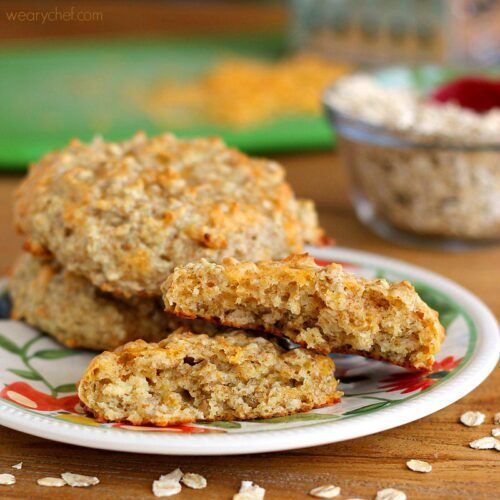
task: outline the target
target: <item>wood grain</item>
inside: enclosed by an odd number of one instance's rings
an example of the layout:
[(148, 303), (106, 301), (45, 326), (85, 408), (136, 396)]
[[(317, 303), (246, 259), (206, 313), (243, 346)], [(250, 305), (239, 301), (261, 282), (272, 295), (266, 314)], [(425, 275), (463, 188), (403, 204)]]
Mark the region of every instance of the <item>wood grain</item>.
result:
[[(92, 498), (97, 494), (103, 499), (140, 497), (150, 495), (152, 480), (176, 467), (200, 473), (207, 477), (210, 486), (202, 492), (185, 489), (178, 498), (199, 498), (216, 499), (231, 498), (241, 480), (250, 479), (267, 489), (267, 498), (302, 499), (312, 487), (325, 483), (341, 485), (343, 497), (372, 498), (378, 489), (391, 486), (404, 490), (410, 499), (498, 498), (500, 487), (500, 454), (492, 450), (472, 450), (466, 445), (472, 440), (490, 433), (493, 412), (500, 411), (500, 370), (497, 369), (479, 389), (455, 404), (433, 415), (402, 427), (357, 440), (283, 453), (252, 455), (228, 457), (171, 457), (107, 452), (60, 444), (22, 434), (5, 428), (0, 428), (0, 472), (10, 472), (10, 466), (20, 461), (25, 464), (21, 471), (14, 471), (19, 481), (15, 486), (1, 486), (0, 495), (9, 498)], [(348, 200), (347, 179), (336, 154), (328, 153), (289, 155), (277, 158), (287, 167), (289, 177), (297, 194), (318, 199), (322, 224), (339, 244), (403, 259), (436, 271), (459, 282), (480, 296), (498, 314), (500, 310), (500, 298), (497, 293), (500, 249), (492, 248), (466, 253), (433, 252), (396, 247), (379, 239), (358, 223)], [(0, 243), (0, 269), (7, 270), (19, 249), (22, 240), (12, 230), (11, 196), (21, 177), (12, 175), (0, 177), (0, 222), (3, 234)], [(102, 483), (90, 490), (44, 489), (36, 485), (36, 479), (66, 471), (98, 475)], [(469, 409), (481, 410), (488, 415), (487, 423), (479, 428), (467, 428), (458, 423), (460, 414)], [(429, 474), (424, 475), (406, 470), (405, 461), (411, 458), (427, 460), (433, 464), (434, 470)]]

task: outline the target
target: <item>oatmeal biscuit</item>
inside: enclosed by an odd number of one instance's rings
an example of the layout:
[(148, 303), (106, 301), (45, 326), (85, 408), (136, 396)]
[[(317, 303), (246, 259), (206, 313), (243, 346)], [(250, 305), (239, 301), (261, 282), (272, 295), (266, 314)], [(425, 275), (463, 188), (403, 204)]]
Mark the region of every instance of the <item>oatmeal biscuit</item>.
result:
[[(67, 272), (55, 263), (39, 261), (29, 254), (23, 254), (16, 263), (9, 287), (13, 303), (12, 315), (14, 319), (23, 319), (29, 324), (46, 332), (68, 347), (88, 348), (97, 350), (112, 349), (137, 338), (143, 338), (149, 341), (158, 341), (186, 322), (172, 315), (164, 313), (161, 306), (156, 299), (138, 299), (120, 300), (102, 292), (85, 279)], [(202, 322), (187, 322), (198, 331), (210, 332), (216, 330), (215, 326)]]
[(323, 353), (337, 352), (358, 354), (418, 369), (430, 369), (434, 361), (433, 355), (439, 350), (443, 335), (443, 328), (438, 321), (438, 314), (423, 302), (409, 282), (389, 284), (385, 279), (367, 280), (344, 271), (340, 265), (318, 266), (312, 257), (305, 255), (294, 255), (284, 260), (253, 263), (228, 259), (222, 264), (214, 264), (204, 260), (175, 269), (163, 286), (164, 300), (167, 311), (188, 318), (201, 318), (232, 327), (258, 329), (287, 337), (297, 343)]
[(199, 420), (240, 420), (272, 417), (307, 411), (336, 402), (342, 394), (336, 391), (333, 362), (330, 358), (301, 349), (285, 350), (266, 338), (239, 331), (215, 335), (195, 334), (180, 328), (158, 344), (141, 341), (132, 342), (113, 352), (105, 352), (96, 357), (87, 369), (79, 385), (79, 396), (84, 405), (101, 421), (126, 421), (136, 424), (166, 425), (193, 422)]
[(144, 134), (137, 134), (131, 139), (117, 144), (96, 139), (88, 145), (74, 140), (65, 148), (47, 155), (31, 168), (29, 174), (16, 193), (15, 210), (16, 227), (26, 238), (25, 249), (36, 254), (52, 254), (67, 270), (83, 276), (103, 290), (127, 297), (140, 294), (150, 296), (159, 295), (161, 283), (175, 266), (204, 258), (217, 262), (226, 257), (253, 260), (282, 257), (293, 251), (300, 251), (305, 243), (320, 243), (324, 235), (318, 227), (314, 207), (309, 203), (300, 203), (284, 179), (284, 169), (278, 164), (269, 160), (251, 158), (214, 138), (181, 140), (169, 134), (148, 139)]

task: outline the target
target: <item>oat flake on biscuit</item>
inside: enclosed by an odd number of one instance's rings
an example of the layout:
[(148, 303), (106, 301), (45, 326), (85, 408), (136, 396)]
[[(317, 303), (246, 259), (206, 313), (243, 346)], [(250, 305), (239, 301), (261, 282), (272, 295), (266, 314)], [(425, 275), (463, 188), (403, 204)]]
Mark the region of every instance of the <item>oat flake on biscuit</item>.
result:
[(485, 415), (481, 412), (477, 411), (467, 411), (460, 416), (460, 422), (465, 425), (469, 427), (473, 427), (478, 426), (484, 423), (485, 419)]
[(41, 486), (48, 487), (61, 487), (66, 485), (67, 484), (65, 480), (61, 478), (55, 477), (45, 477), (37, 480), (37, 484)]
[(50, 153), (34, 165), (16, 192), (15, 207), (15, 226), (26, 238), (25, 248), (38, 255), (52, 254), (67, 270), (83, 276), (103, 290), (124, 296), (141, 295), (155, 296), (160, 294), (160, 284), (175, 266), (203, 258), (220, 262), (224, 257), (247, 258), (254, 261), (281, 257), (303, 249), (304, 243), (322, 243), (324, 236), (317, 223), (317, 216), (312, 202), (297, 200), (285, 179), (285, 170), (275, 161), (253, 158), (226, 146), (220, 139), (204, 138), (181, 140), (169, 133), (149, 139), (143, 134), (138, 134), (129, 140), (116, 144), (97, 139), (87, 145), (75, 140), (62, 150)]
[(427, 462), (419, 460), (412, 459), (408, 461), (407, 460), (406, 464), (409, 469), (413, 471), (423, 473), (427, 473), (432, 471), (432, 465)]
[(69, 472), (65, 472), (61, 474), (61, 478), (69, 485), (73, 487), (88, 487), (96, 485), (99, 483), (99, 478), (92, 476), (88, 476)]
[(251, 481), (242, 481), (240, 489), (238, 493), (233, 496), (233, 500), (263, 500), (265, 495), (265, 489), (257, 485)]
[(185, 473), (182, 477), (182, 483), (188, 487), (192, 489), (204, 489), (207, 485), (207, 479), (202, 476), (198, 474), (194, 473)]
[(323, 498), (327, 499), (336, 497), (340, 495), (341, 489), (340, 487), (333, 485), (321, 485), (323, 486), (316, 487), (310, 490), (309, 495), (313, 497), (319, 498)]
[(406, 494), (403, 492), (399, 490), (392, 488), (385, 488), (387, 489), (379, 490), (376, 495), (376, 500), (406, 500), (407, 498)]
[(16, 483), (16, 479), (14, 475), (7, 473), (4, 473), (0, 474), (0, 485), (12, 485)]

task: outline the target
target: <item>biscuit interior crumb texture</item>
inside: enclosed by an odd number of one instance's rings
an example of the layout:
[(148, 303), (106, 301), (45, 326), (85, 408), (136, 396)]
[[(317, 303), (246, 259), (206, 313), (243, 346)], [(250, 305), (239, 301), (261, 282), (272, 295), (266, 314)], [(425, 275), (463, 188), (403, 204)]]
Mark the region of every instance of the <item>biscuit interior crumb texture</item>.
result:
[[(16, 262), (9, 285), (13, 306), (12, 315), (13, 319), (23, 319), (29, 324), (49, 334), (68, 347), (100, 350), (113, 349), (127, 342), (140, 338), (149, 341), (158, 341), (180, 326), (188, 324), (185, 321), (163, 312), (161, 304), (156, 299), (150, 298), (118, 299), (109, 294), (103, 293), (86, 279), (66, 271), (52, 261), (40, 261), (25, 252)], [(191, 328), (198, 332), (210, 333), (217, 329), (205, 322), (198, 321), (194, 323), (189, 322)]]
[(285, 336), (302, 345), (323, 353), (335, 352), (356, 353), (419, 369), (430, 369), (434, 361), (433, 355), (439, 350), (443, 335), (443, 328), (439, 322), (437, 313), (425, 304), (408, 282), (389, 284), (385, 279), (367, 280), (344, 271), (340, 265), (318, 266), (312, 257), (305, 255), (295, 255), (283, 260), (253, 263), (228, 260), (221, 264), (210, 263), (205, 260), (177, 268), (163, 285), (164, 299), (167, 310), (181, 316), (203, 318), (234, 327), (259, 329)]
[(192, 422), (199, 420), (227, 420), (264, 418), (305, 411), (334, 403), (339, 399), (340, 393), (336, 391), (333, 360), (301, 349), (286, 351), (268, 339), (238, 331), (211, 337), (180, 329), (158, 344), (149, 344), (141, 340), (127, 344), (114, 352), (105, 352), (95, 358), (86, 371), (79, 385), (79, 398), (97, 418), (103, 421), (126, 421), (136, 424), (165, 425)]
[(33, 253), (45, 255), (50, 254), (68, 270), (84, 276), (101, 289), (126, 296), (138, 294), (159, 296), (161, 283), (176, 265), (188, 263), (203, 257), (216, 262), (228, 257), (252, 260), (279, 258), (302, 248), (304, 243), (320, 243), (324, 236), (317, 224), (316, 212), (311, 202), (297, 200), (286, 181), (284, 169), (274, 161), (251, 158), (214, 138), (183, 140), (167, 134), (148, 139), (144, 134), (137, 134), (131, 139), (117, 144), (96, 139), (87, 145), (75, 140), (62, 150), (48, 154), (30, 168), (29, 174), (16, 193), (15, 218), (17, 229), (26, 236), (25, 248)]

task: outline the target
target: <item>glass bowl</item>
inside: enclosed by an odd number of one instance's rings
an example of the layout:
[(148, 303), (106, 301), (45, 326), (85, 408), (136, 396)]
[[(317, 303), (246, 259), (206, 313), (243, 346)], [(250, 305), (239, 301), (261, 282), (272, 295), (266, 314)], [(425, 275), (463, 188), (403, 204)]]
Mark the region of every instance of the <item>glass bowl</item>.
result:
[(332, 104), (330, 97), (338, 83), (325, 90), (323, 102), (328, 117), (336, 133), (341, 160), (349, 172), (351, 187), (351, 196), (358, 218), (380, 236), (398, 244), (458, 250), (500, 242), (500, 129), (498, 135), (499, 141), (493, 144), (464, 145), (421, 138), (409, 138), (396, 129), (370, 123), (347, 115)]

